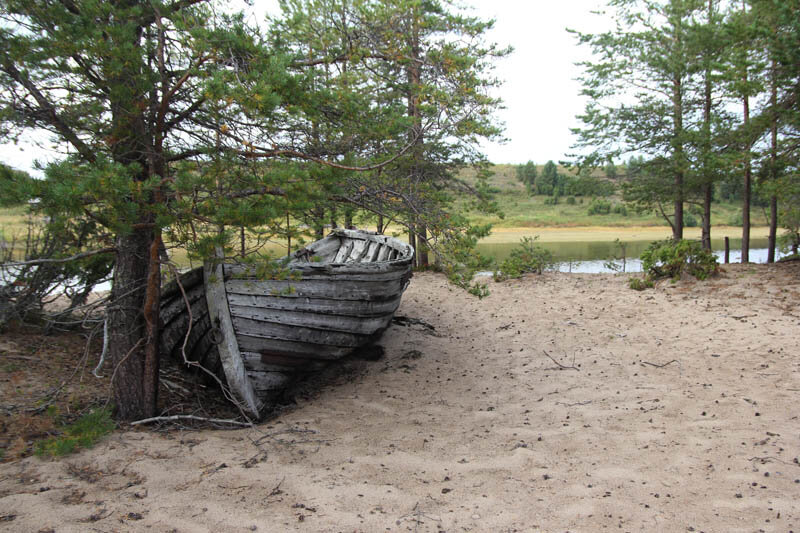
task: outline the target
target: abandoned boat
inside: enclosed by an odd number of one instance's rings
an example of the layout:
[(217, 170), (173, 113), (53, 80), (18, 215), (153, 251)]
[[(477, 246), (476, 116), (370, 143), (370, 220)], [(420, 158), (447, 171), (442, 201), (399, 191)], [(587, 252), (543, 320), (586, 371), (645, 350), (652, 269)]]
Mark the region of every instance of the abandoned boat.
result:
[(252, 267), (240, 264), (208, 264), (184, 274), (163, 289), (161, 301), (161, 353), (201, 367), (225, 380), (236, 402), (249, 414), (257, 418), (269, 410), (277, 396), (293, 378), (303, 373), (316, 370), (377, 339), (389, 325), (411, 277), (413, 247), (395, 238), (367, 231), (339, 229), (287, 257), (283, 279), (265, 279)]

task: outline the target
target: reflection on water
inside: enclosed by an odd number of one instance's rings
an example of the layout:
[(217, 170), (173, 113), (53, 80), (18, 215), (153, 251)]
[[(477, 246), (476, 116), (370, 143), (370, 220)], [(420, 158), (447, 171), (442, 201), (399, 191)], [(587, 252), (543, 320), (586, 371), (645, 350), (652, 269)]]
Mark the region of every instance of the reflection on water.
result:
[[(605, 267), (605, 263), (612, 258), (622, 259), (623, 253), (621, 247), (614, 242), (606, 241), (585, 242), (542, 242), (537, 243), (553, 253), (555, 261), (559, 263), (559, 270), (563, 272), (586, 273), (614, 272)], [(641, 272), (641, 262), (638, 258), (652, 241), (632, 241), (623, 243), (625, 247), (624, 254), (626, 258), (625, 272)], [(506, 258), (518, 243), (481, 243), (477, 248), (480, 253), (500, 261)], [(767, 258), (767, 238), (751, 238), (749, 260), (754, 263), (765, 263)], [(741, 260), (741, 239), (730, 239), (730, 261), (735, 264)], [(724, 257), (724, 239), (712, 239), (712, 248), (722, 264)], [(621, 270), (622, 263), (619, 259), (617, 263)]]

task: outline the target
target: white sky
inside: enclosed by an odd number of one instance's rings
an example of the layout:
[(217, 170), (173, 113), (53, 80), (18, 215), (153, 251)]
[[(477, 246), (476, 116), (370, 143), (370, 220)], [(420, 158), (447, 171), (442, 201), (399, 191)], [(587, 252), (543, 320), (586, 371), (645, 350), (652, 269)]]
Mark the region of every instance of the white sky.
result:
[[(609, 23), (591, 12), (602, 5), (602, 0), (465, 0), (475, 7), (474, 13), (482, 18), (496, 18), (495, 26), (488, 38), (504, 46), (511, 45), (515, 51), (497, 64), (496, 75), (505, 82), (496, 95), (504, 100), (505, 108), (497, 116), (506, 124), (506, 144), (486, 144), (484, 148), (488, 159), (495, 163), (523, 163), (530, 160), (541, 164), (551, 159), (557, 161), (564, 158), (574, 140), (568, 128), (579, 125), (575, 117), (583, 111), (584, 103), (579, 95), (580, 85), (575, 80), (581, 70), (573, 64), (588, 57), (588, 51), (576, 45), (575, 37), (565, 31), (567, 27), (581, 31), (599, 31)], [(60, 158), (59, 154), (52, 151), (52, 143), (44, 142), (42, 148), (29, 143), (0, 145), (0, 160), (16, 169), (31, 170), (34, 160), (46, 161)], [(276, 12), (277, 0), (256, 0), (253, 8), (255, 18), (260, 19), (259, 13)]]

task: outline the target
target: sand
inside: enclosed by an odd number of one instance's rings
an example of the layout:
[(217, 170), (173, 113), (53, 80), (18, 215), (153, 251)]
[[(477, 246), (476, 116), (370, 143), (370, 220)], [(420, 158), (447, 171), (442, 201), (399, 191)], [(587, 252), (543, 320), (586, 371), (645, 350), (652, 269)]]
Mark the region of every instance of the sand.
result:
[(482, 301), (449, 286), (439, 274), (419, 274), (414, 278), (398, 314), (433, 325), (391, 326), (381, 341), (386, 353), (379, 361), (348, 360), (322, 389), (299, 395), (296, 406), (257, 428), (232, 431), (149, 431), (121, 429), (93, 449), (56, 461), (33, 458), (0, 466), (0, 531), (327, 531), (749, 531), (800, 531), (800, 356), (800, 264), (777, 266), (734, 266), (710, 282), (661, 282), (654, 291), (628, 290), (625, 275), (548, 274), (490, 285), (491, 295)]

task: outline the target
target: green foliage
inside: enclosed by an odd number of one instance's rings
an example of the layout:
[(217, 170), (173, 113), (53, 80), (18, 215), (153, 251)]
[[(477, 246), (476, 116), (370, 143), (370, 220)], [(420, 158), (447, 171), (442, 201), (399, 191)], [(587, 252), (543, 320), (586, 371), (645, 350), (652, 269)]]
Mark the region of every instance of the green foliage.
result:
[(537, 176), (537, 167), (532, 161), (528, 161), (526, 164), (516, 166), (516, 175), (518, 180), (524, 184), (529, 195), (535, 193), (535, 184)]
[(611, 213), (612, 206), (611, 202), (601, 199), (594, 199), (590, 204), (587, 211), (588, 215), (606, 215)]
[(641, 256), (643, 273), (651, 280), (663, 278), (679, 279), (686, 274), (702, 280), (718, 272), (718, 265), (716, 257), (710, 251), (704, 250), (699, 242), (690, 240), (681, 240), (677, 241), (670, 239), (651, 243)]
[(636, 277), (632, 277), (628, 279), (629, 288), (634, 290), (641, 291), (650, 288), (654, 288), (654, 282), (651, 278), (647, 277), (642, 278)]
[(511, 250), (509, 257), (504, 260), (495, 270), (493, 276), (496, 281), (503, 281), (507, 279), (516, 279), (527, 273), (532, 273), (541, 274), (544, 270), (552, 268), (554, 265), (553, 255), (550, 251), (536, 244), (537, 236), (532, 238), (527, 236), (523, 238), (518, 246)]
[(569, 205), (576, 205), (576, 200), (575, 196), (568, 196), (566, 199), (566, 203)]
[(41, 457), (56, 457), (70, 454), (81, 449), (91, 448), (103, 437), (113, 431), (116, 426), (111, 417), (111, 411), (107, 408), (97, 408), (84, 415), (73, 423), (63, 427), (61, 436), (50, 438), (36, 443), (35, 454)]
[(697, 220), (696, 216), (688, 211), (684, 211), (683, 217), (683, 221), (684, 227), (698, 227), (699, 225), (698, 218)]

